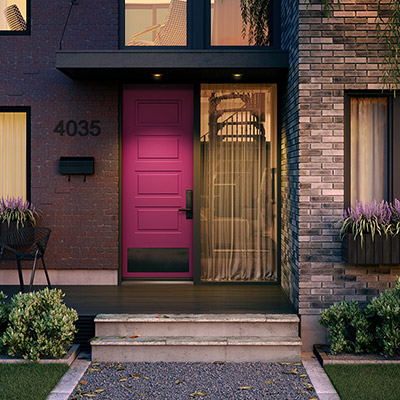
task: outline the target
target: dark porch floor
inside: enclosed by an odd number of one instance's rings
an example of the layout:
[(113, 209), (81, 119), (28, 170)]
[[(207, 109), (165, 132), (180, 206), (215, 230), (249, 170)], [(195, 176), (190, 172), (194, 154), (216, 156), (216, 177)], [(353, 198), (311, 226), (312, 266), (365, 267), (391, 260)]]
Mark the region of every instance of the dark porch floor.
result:
[[(136, 313), (140, 314), (151, 313), (161, 314), (184, 313), (211, 313), (215, 314), (232, 313), (242, 314), (249, 313), (268, 313), (283, 314), (296, 313), (280, 286), (251, 284), (247, 285), (203, 285), (160, 283), (156, 284), (134, 283), (120, 286), (56, 286), (66, 294), (65, 303), (78, 311), (79, 319), (76, 324), (78, 330), (74, 342), (80, 344), (83, 350), (90, 350), (89, 339), (95, 336), (94, 317), (100, 313)], [(10, 297), (14, 294), (19, 292), (19, 286), (0, 286), (1, 290)], [(34, 289), (44, 288), (35, 285)]]
[[(210, 313), (216, 314), (227, 313), (294, 313), (295, 311), (280, 286), (251, 284), (247, 285), (203, 285), (181, 284), (162, 284), (142, 283), (117, 286), (56, 286), (64, 291), (66, 304), (76, 309), (80, 315), (95, 315), (99, 313)], [(19, 286), (0, 286), (0, 290), (10, 296), (19, 291)]]

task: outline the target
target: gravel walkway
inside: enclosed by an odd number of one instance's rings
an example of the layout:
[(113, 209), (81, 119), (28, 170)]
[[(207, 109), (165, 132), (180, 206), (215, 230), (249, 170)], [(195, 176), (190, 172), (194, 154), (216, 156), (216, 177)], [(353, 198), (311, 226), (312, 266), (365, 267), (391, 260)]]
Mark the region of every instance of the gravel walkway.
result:
[(301, 363), (202, 363), (166, 362), (142, 363), (92, 363), (82, 378), (69, 399), (105, 399), (109, 400), (128, 399), (155, 400), (189, 400), (194, 399), (203, 400), (270, 399), (293, 400), (318, 400), (316, 393)]

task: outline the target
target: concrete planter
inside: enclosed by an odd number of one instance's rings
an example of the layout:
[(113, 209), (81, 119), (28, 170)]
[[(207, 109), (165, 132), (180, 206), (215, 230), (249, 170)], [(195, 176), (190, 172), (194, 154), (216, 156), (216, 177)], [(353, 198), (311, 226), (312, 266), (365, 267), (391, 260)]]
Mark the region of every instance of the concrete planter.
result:
[(329, 345), (323, 345), (317, 344), (313, 346), (313, 350), (314, 354), (320, 363), (323, 368), (324, 365), (339, 364), (395, 364), (400, 365), (400, 358), (389, 358), (379, 353), (373, 353), (369, 354), (365, 353), (339, 353), (335, 355), (331, 354)]
[(342, 241), (343, 259), (347, 263), (355, 265), (369, 265), (400, 264), (400, 236), (385, 236), (375, 235), (374, 240), (370, 234), (364, 235), (364, 243), (361, 247), (361, 240), (359, 236), (354, 240), (354, 234), (347, 234)]
[[(75, 360), (79, 353), (79, 344), (72, 344), (67, 353), (63, 358), (59, 359), (42, 359), (38, 362), (41, 364), (66, 364), (71, 365), (74, 360)], [(26, 360), (22, 358), (19, 358), (6, 355), (0, 355), (0, 364), (13, 364), (28, 363), (32, 363), (33, 361)]]

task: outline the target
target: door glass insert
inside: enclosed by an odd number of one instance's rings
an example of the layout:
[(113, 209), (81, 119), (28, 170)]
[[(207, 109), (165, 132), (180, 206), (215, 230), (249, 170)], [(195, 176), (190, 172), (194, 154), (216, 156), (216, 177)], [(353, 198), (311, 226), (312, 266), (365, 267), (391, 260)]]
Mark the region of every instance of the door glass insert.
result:
[(187, 42), (187, 0), (125, 0), (125, 44), (128, 46), (186, 46)]
[(218, 84), (201, 86), (201, 202), (200, 206), (201, 220), (201, 280), (206, 281), (277, 281), (276, 253), (277, 245), (277, 226), (276, 222), (277, 208), (277, 150), (276, 127), (276, 85)]

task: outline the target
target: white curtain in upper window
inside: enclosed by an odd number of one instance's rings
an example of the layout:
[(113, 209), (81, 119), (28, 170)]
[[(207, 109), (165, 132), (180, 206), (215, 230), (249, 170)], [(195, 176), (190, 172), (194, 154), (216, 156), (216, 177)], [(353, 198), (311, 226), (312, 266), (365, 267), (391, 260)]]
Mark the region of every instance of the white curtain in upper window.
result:
[(216, 46), (249, 46), (248, 40), (242, 37), (242, 21), (240, 5), (240, 0), (215, 0), (211, 3), (213, 12), (211, 39), (211, 45)]
[(356, 201), (369, 202), (375, 200), (380, 201), (385, 199), (386, 165), (387, 143), (387, 98), (381, 97), (358, 97), (351, 99), (351, 158), (350, 162), (351, 168), (351, 204), (355, 205)]
[(27, 153), (26, 134), (26, 113), (10, 112), (0, 112), (0, 197), (5, 197), (10, 196), (26, 198), (26, 171), (27, 167), (26, 162)]

